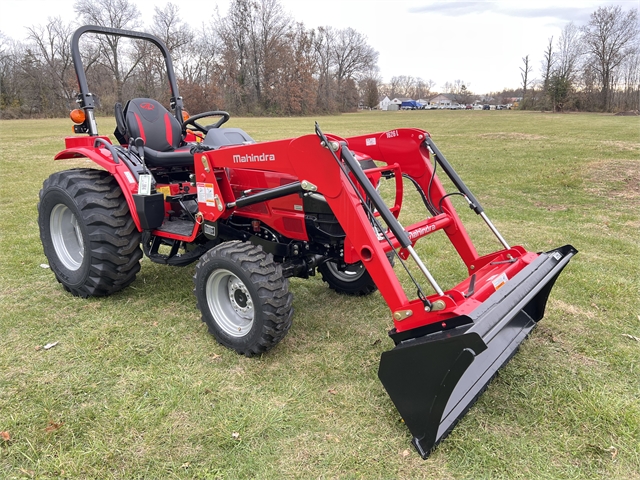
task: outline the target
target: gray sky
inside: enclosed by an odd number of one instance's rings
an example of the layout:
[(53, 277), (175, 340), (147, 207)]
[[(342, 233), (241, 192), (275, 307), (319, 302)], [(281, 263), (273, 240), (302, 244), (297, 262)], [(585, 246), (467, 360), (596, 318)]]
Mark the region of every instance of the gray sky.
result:
[[(367, 36), (369, 44), (379, 52), (379, 64), (382, 80), (388, 82), (393, 76), (404, 75), (435, 81), (435, 90), (440, 90), (445, 82), (463, 81), (473, 93), (483, 93), (519, 87), (522, 57), (529, 55), (534, 77), (538, 77), (544, 49), (550, 37), (557, 38), (565, 25), (572, 21), (578, 25), (584, 25), (598, 6), (619, 5), (625, 10), (640, 7), (640, 0), (519, 0), (497, 1), (369, 0), (279, 0), (295, 21), (304, 23), (306, 27), (331, 26), (338, 28), (350, 27)], [(74, 21), (73, 0), (0, 0), (0, 31), (16, 40), (25, 40), (27, 26), (45, 24), (48, 17), (61, 16), (64, 21)], [(217, 5), (223, 14), (231, 0), (209, 0), (197, 2), (172, 1), (180, 8), (181, 18), (196, 28), (211, 19)], [(154, 6), (165, 7), (167, 0), (136, 0), (146, 25), (151, 21)]]

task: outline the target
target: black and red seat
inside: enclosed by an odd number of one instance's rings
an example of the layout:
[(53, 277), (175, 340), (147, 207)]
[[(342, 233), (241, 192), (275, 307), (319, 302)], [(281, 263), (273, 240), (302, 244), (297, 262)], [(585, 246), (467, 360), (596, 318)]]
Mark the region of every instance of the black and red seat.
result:
[(127, 144), (130, 138), (142, 138), (145, 143), (145, 161), (148, 166), (157, 167), (182, 166), (188, 166), (193, 164), (193, 155), (190, 150), (192, 146), (184, 144), (181, 125), (176, 118), (164, 106), (154, 99), (144, 98), (137, 98), (129, 101), (123, 110), (121, 104), (117, 103), (115, 107), (116, 127), (115, 135), (121, 144)]
[[(195, 144), (185, 144), (184, 139), (185, 126), (190, 124), (188, 119), (183, 125), (164, 106), (154, 99), (144, 98), (137, 98), (129, 101), (123, 110), (121, 103), (115, 104), (116, 129), (114, 133), (121, 145), (127, 145), (130, 139), (142, 138), (144, 142), (145, 162), (149, 167), (193, 166), (193, 156), (192, 151)], [(216, 149), (226, 146), (254, 143), (253, 139), (245, 132), (238, 128), (218, 128), (220, 124), (224, 123), (230, 116), (225, 112), (216, 111), (194, 116), (191, 124), (199, 128), (205, 135), (202, 145), (212, 149)], [(194, 119), (204, 118), (211, 115), (215, 116), (222, 115), (223, 119), (214, 125), (202, 126)]]

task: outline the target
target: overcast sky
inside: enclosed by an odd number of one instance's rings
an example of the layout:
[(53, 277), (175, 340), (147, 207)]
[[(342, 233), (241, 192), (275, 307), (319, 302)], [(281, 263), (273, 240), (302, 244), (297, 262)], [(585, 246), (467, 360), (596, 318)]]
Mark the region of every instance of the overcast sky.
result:
[[(435, 81), (435, 90), (441, 90), (445, 82), (463, 81), (473, 93), (485, 93), (519, 86), (522, 57), (529, 55), (535, 77), (539, 77), (540, 65), (549, 37), (557, 38), (566, 23), (585, 24), (598, 6), (619, 5), (625, 10), (640, 7), (640, 0), (525, 0), (491, 1), (365, 0), (279, 0), (295, 21), (304, 23), (306, 27), (331, 26), (338, 28), (351, 27), (366, 36), (370, 45), (379, 52), (380, 75), (386, 83), (394, 76), (404, 75)], [(0, 32), (16, 40), (26, 39), (25, 27), (46, 24), (48, 17), (60, 16), (65, 21), (74, 21), (73, 0), (0, 0)], [(181, 9), (181, 17), (195, 28), (210, 20), (217, 4), (223, 15), (231, 0), (208, 0), (192, 2), (172, 0)], [(167, 0), (134, 0), (146, 24), (151, 22), (155, 7), (164, 8)]]

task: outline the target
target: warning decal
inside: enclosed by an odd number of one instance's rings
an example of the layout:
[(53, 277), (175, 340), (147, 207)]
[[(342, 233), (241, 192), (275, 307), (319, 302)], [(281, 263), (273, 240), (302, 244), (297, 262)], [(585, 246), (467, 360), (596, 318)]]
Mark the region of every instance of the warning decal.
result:
[(214, 185), (211, 183), (201, 183), (197, 183), (197, 187), (198, 203), (204, 203), (208, 206), (215, 207), (215, 200)]
[(492, 280), (495, 290), (497, 290), (503, 286), (505, 285), (508, 280), (508, 279), (505, 273), (501, 273), (498, 277), (493, 280)]

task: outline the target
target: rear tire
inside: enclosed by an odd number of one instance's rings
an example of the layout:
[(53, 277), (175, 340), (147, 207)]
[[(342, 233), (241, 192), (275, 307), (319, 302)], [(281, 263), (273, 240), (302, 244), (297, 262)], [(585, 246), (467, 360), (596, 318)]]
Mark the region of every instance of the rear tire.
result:
[(40, 237), (50, 266), (57, 279), (68, 292), (84, 298), (110, 295), (124, 288), (133, 282), (140, 267), (142, 252), (140, 248), (140, 235), (132, 218), (125, 198), (115, 178), (106, 171), (91, 169), (75, 169), (53, 173), (43, 184), (38, 203)]
[(200, 258), (196, 266), (194, 280), (197, 305), (210, 332), (220, 344), (248, 357), (261, 354), (271, 349), (285, 337), (291, 326), (293, 317), (292, 296), (288, 289), (289, 285), (288, 279), (283, 277), (281, 266), (274, 262), (272, 255), (264, 252), (261, 247), (246, 242), (230, 241), (221, 244), (210, 250)]

